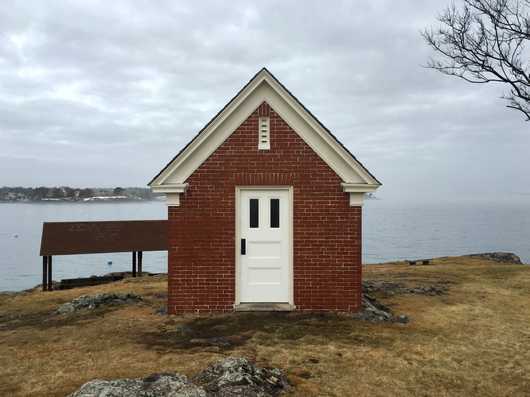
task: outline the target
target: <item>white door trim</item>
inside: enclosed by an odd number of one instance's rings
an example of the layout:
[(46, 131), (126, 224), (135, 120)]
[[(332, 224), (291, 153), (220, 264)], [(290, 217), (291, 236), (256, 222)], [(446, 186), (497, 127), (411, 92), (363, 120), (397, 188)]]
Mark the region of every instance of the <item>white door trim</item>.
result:
[(235, 298), (234, 307), (240, 305), (240, 284), (241, 280), (240, 257), (240, 245), (241, 241), (240, 232), (240, 199), (241, 191), (246, 190), (284, 190), (289, 192), (289, 204), (290, 208), (288, 234), (290, 242), (289, 247), (288, 261), (289, 261), (288, 267), (289, 279), (288, 291), (289, 299), (288, 303), (294, 307), (293, 255), (293, 221), (294, 217), (293, 204), (293, 191), (292, 186), (236, 186), (235, 189), (235, 244)]

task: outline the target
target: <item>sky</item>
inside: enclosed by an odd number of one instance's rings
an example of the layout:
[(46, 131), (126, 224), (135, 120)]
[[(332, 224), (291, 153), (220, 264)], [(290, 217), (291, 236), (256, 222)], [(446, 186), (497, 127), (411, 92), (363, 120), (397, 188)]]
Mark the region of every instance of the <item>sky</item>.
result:
[(78, 187), (144, 186), (205, 125), (261, 67), (265, 66), (292, 92), (384, 183), (376, 195), (387, 200), (498, 200), (503, 199), (530, 200), (530, 125), (515, 111), (506, 109), (502, 96), (505, 86), (473, 85), (424, 67), (432, 53), (419, 34), (423, 28), (436, 25), (436, 17), (445, 6), (442, 0), (388, 0), (299, 2), (284, 1), (155, 1), (10, 1), (0, 9), (0, 186), (68, 185)]

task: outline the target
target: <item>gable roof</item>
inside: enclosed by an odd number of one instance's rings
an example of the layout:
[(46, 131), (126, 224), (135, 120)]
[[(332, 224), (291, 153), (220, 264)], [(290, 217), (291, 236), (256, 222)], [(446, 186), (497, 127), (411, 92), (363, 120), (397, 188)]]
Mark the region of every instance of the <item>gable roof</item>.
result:
[(267, 102), (291, 127), (343, 180), (343, 185), (351, 186), (357, 191), (363, 191), (363, 186), (367, 187), (367, 191), (372, 191), (381, 185), (374, 175), (326, 128), (275, 76), (264, 67), (250, 79), (248, 83), (235, 95), (161, 171), (150, 181), (148, 185), (160, 191), (170, 191), (170, 186), (177, 186), (182, 187), (186, 180), (239, 126), (263, 101)]

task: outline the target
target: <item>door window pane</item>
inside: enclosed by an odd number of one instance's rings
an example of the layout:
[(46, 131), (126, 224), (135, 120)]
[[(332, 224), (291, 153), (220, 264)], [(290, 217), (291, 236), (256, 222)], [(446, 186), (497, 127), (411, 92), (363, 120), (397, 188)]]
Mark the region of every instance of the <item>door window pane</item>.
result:
[(250, 199), (249, 205), (250, 211), (250, 228), (258, 228), (259, 226), (259, 199)]
[(273, 228), (279, 228), (280, 208), (280, 200), (276, 198), (274, 198), (270, 200), (270, 227)]

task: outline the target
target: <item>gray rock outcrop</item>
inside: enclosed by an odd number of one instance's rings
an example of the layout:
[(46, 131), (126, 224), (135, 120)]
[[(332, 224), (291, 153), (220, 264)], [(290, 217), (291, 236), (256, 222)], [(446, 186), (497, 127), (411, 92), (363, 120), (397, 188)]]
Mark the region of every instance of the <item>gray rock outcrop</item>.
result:
[(279, 369), (275, 368), (262, 368), (254, 366), (246, 358), (238, 358), (230, 357), (212, 365), (195, 377), (194, 382), (203, 386), (209, 396), (232, 397), (232, 396), (259, 397), (276, 396), (288, 386), (287, 380)]
[(82, 309), (87, 309), (91, 310), (101, 306), (109, 305), (118, 305), (135, 303), (142, 300), (141, 296), (130, 293), (125, 294), (117, 293), (103, 293), (90, 296), (91, 295), (83, 295), (69, 302), (63, 304), (56, 309), (57, 314), (67, 314), (75, 312)]
[(368, 293), (381, 292), (387, 295), (404, 294), (416, 294), (434, 296), (443, 295), (447, 293), (448, 289), (447, 285), (418, 285), (414, 287), (408, 287), (400, 283), (383, 281), (371, 280), (367, 280), (362, 282), (363, 291)]
[(143, 379), (99, 380), (93, 380), (85, 384), (77, 391), (71, 394), (70, 397), (154, 397), (159, 397), (163, 396), (174, 397), (206, 397), (207, 395), (203, 388), (193, 385), (185, 376), (177, 374), (155, 374)]
[(467, 255), (470, 257), (482, 258), (485, 259), (503, 263), (507, 263), (522, 264), (520, 257), (512, 253), (506, 252), (493, 252), (489, 253), (483, 253)]
[(354, 314), (353, 317), (359, 319), (372, 322), (384, 322), (407, 323), (409, 322), (409, 318), (405, 315), (395, 316), (391, 309), (377, 301), (376, 299), (365, 293), (363, 293), (362, 298), (362, 310)]
[(186, 397), (275, 397), (288, 387), (287, 379), (278, 368), (263, 368), (257, 367), (244, 358), (229, 357), (211, 365), (203, 371), (190, 380), (186, 376), (178, 374), (155, 374), (143, 379), (95, 380), (85, 383), (77, 392), (71, 393), (69, 397)]

